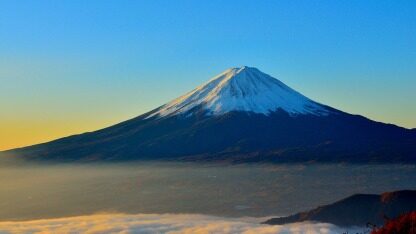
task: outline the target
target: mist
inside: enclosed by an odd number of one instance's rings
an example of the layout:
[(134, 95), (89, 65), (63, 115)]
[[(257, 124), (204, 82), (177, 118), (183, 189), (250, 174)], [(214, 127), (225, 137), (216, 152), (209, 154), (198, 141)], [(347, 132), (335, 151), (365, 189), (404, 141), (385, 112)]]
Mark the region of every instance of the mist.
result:
[(228, 165), (187, 163), (137, 162), (122, 164), (88, 164), (84, 165), (74, 164), (47, 165), (22, 163), (5, 166), (0, 169), (0, 220), (29, 220), (86, 215), (102, 213), (149, 214), (179, 213), (212, 215), (223, 217), (263, 217), (287, 215), (295, 212), (307, 210), (323, 204), (327, 204), (356, 193), (378, 193), (395, 190), (416, 188), (416, 167), (411, 165), (314, 165)]

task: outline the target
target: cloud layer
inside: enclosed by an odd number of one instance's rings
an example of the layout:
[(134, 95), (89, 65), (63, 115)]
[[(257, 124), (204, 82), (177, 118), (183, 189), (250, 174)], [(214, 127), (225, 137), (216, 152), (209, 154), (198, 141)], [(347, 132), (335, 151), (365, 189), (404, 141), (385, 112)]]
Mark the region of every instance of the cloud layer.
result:
[[(133, 215), (125, 214), (98, 214), (94, 215), (60, 218), (25, 221), (0, 222), (0, 233), (85, 233), (91, 234), (108, 233), (118, 233), (122, 234), (133, 233), (168, 233), (172, 234), (181, 233), (198, 233), (202, 234), (207, 233), (235, 233), (256, 234), (283, 233), (287, 234), (292, 233), (306, 233), (310, 234), (321, 233), (342, 233), (348, 230), (330, 224), (318, 223), (302, 223), (287, 225), (280, 225), (276, 226), (262, 225), (256, 221), (245, 219), (232, 219), (201, 215), (173, 214), (137, 214)], [(354, 231), (349, 228), (349, 232)]]

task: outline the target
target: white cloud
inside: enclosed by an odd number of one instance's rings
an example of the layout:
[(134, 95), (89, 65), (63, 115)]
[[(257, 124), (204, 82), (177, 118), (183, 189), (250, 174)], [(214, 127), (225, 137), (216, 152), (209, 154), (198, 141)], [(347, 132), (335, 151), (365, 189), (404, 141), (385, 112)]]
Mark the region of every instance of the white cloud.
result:
[[(295, 233), (299, 234), (303, 233), (307, 234), (328, 233), (342, 233), (348, 231), (344, 228), (341, 228), (330, 224), (320, 223), (301, 223), (275, 226), (263, 225), (248, 219), (237, 219), (223, 218), (203, 215), (183, 214), (137, 214), (133, 215), (127, 214), (96, 214), (94, 215), (60, 218), (25, 221), (0, 222), (0, 233), (34, 233), (38, 234), (51, 233), (84, 233), (91, 234), (114, 233), (124, 234), (131, 233), (138, 233), (142, 234), (149, 233), (168, 233), (172, 234), (183, 233), (196, 234), (215, 233), (234, 233), (257, 234), (282, 233), (286, 234)], [(354, 230), (349, 229), (350, 233)]]

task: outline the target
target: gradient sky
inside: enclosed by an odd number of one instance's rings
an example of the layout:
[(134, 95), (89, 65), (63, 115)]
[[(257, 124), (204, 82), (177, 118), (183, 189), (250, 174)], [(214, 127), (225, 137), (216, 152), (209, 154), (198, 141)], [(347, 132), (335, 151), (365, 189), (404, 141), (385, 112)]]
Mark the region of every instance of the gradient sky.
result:
[(74, 0), (50, 1), (0, 0), (0, 150), (47, 141), (55, 138), (97, 129), (131, 118), (154, 108), (190, 90), (227, 68), (245, 65), (257, 67), (314, 100), (351, 113), (364, 115), (374, 120), (391, 123), (410, 128), (416, 127), (416, 1), (360, 1), (282, 1), (222, 1), (218, 0), (202, 1), (136, 1)]

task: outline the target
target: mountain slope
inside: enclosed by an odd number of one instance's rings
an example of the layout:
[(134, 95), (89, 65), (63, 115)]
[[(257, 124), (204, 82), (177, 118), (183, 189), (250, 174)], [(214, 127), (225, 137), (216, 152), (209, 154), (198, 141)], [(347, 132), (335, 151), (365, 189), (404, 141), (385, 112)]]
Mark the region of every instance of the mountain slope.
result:
[(267, 224), (278, 225), (297, 222), (309, 221), (313, 221), (330, 223), (341, 226), (364, 226), (368, 223), (379, 225), (384, 224), (384, 218), (393, 218), (399, 215), (407, 212), (416, 210), (416, 190), (402, 190), (404, 191), (387, 192), (380, 195), (370, 194), (357, 194), (346, 198), (329, 205), (322, 206), (312, 210), (285, 217), (277, 218), (273, 218), (264, 222)]
[(68, 161), (79, 160), (85, 161), (106, 160), (151, 160), (162, 159), (179, 160), (250, 162), (303, 162), (307, 161), (330, 162), (375, 162), (379, 163), (394, 162), (416, 162), (416, 132), (393, 125), (375, 122), (361, 116), (351, 115), (313, 101), (297, 92), (275, 79), (254, 68), (242, 67), (228, 70), (187, 94), (152, 111), (135, 118), (101, 130), (60, 139), (47, 143), (9, 151), (20, 157), (28, 159), (39, 159)]
[(210, 114), (218, 115), (233, 111), (241, 111), (266, 114), (275, 111), (280, 108), (290, 114), (303, 114), (324, 115), (329, 112), (326, 108), (302, 95), (271, 76), (261, 72), (257, 69), (244, 66), (240, 68), (233, 68), (229, 69), (215, 77), (205, 84), (182, 96), (165, 105), (157, 111), (149, 116), (165, 116), (182, 114), (200, 105)]

